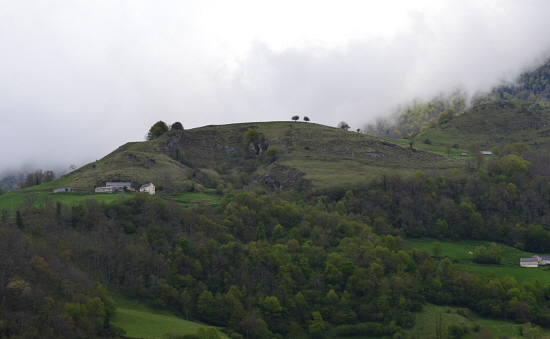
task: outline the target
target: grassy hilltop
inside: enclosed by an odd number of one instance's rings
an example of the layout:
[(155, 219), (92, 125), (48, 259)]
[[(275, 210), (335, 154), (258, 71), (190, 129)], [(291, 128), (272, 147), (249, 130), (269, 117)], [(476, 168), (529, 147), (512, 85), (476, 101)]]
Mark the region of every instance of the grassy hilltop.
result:
[[(182, 131), (171, 131), (152, 141), (127, 143), (98, 161), (86, 165), (52, 182), (31, 188), (44, 189), (68, 186), (81, 190), (91, 190), (107, 181), (132, 181), (137, 185), (153, 181), (157, 185), (174, 188), (207, 187), (215, 188), (220, 183), (263, 185), (273, 189), (285, 189), (305, 187), (323, 187), (346, 183), (352, 183), (390, 171), (411, 172), (418, 169), (450, 169), (462, 166), (459, 160), (403, 146), (377, 138), (336, 128), (311, 123), (297, 122), (257, 122), (203, 127)], [(251, 129), (260, 139), (246, 143), (245, 134)]]

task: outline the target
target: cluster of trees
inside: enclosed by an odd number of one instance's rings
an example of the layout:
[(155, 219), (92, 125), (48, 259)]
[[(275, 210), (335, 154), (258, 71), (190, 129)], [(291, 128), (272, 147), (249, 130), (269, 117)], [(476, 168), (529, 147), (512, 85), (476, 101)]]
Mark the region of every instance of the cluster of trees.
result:
[(44, 171), (41, 169), (37, 169), (34, 173), (30, 173), (26, 176), (25, 180), (19, 183), (18, 186), (20, 188), (26, 188), (44, 183), (49, 182), (55, 179), (55, 175), (53, 171), (49, 170)]
[(76, 338), (102, 336), (115, 336), (121, 334), (121, 330), (110, 324), (115, 309), (112, 299), (108, 296), (106, 288), (98, 282), (93, 280), (76, 267), (65, 244), (57, 239), (57, 247), (49, 242), (55, 238), (53, 234), (48, 236), (46, 241), (32, 238), (10, 223), (3, 222), (0, 229), (0, 337)]
[(176, 122), (169, 126), (164, 122), (162, 121), (158, 121), (151, 127), (149, 131), (145, 137), (146, 140), (151, 140), (155, 139), (159, 137), (170, 130), (184, 130), (183, 126), (180, 122)]
[[(395, 172), (351, 186), (270, 195), (241, 192), (226, 185), (219, 190), (223, 200), (216, 206), (197, 204), (186, 209), (175, 202), (141, 194), (110, 203), (100, 203), (93, 199), (72, 206), (45, 199), (40, 205), (25, 203), (18, 208), (16, 218), (2, 217), (0, 223), (0, 334), (7, 336), (32, 336), (39, 328), (47, 327), (46, 337), (73, 336), (112, 336), (121, 332), (110, 324), (114, 309), (103, 285), (140, 299), (155, 308), (169, 309), (183, 317), (227, 327), (234, 338), (294, 337), (306, 334), (318, 338), (328, 335), (399, 335), (414, 324), (415, 315), (426, 301), (444, 305), (458, 305), (485, 315), (550, 326), (550, 287), (536, 282), (519, 284), (511, 277), (480, 276), (457, 269), (449, 259), (431, 256), (428, 251), (408, 248), (404, 238), (424, 236), (453, 240), (468, 238), (489, 240), (536, 252), (550, 252), (550, 176), (548, 159), (521, 151), (519, 147), (510, 147), (518, 153), (495, 157), (472, 168), (443, 173), (418, 171), (409, 176)], [(473, 259), (480, 263), (500, 263), (500, 246), (477, 247)], [(243, 133), (243, 143), (254, 158), (258, 147), (263, 153), (262, 135), (251, 129)]]
[[(291, 119), (296, 122), (296, 121), (300, 119), (301, 118), (297, 115), (293, 115)], [(304, 115), (303, 119), (305, 122), (309, 122), (310, 121), (309, 117), (305, 116)]]
[[(235, 337), (246, 336), (251, 338), (292, 337), (307, 333), (314, 338), (330, 335), (394, 335), (414, 325), (414, 315), (426, 301), (444, 305), (460, 305), (489, 316), (510, 318), (550, 326), (550, 288), (536, 282), (519, 284), (510, 277), (479, 276), (456, 269), (449, 259), (434, 258), (426, 250), (408, 249), (404, 236), (429, 236), (450, 239), (487, 239), (510, 244), (530, 250), (549, 251), (550, 234), (544, 226), (549, 216), (550, 182), (531, 167), (496, 172), (490, 168), (504, 168), (503, 158), (475, 173), (455, 171), (449, 175), (417, 172), (409, 177), (397, 173), (353, 186), (271, 196), (227, 190), (218, 207), (199, 204), (186, 209), (174, 202), (166, 202), (157, 197), (137, 194), (130, 198), (107, 204), (91, 200), (73, 206), (45, 201), (41, 207), (21, 206), (19, 221), (3, 220), (2, 230), (38, 237), (50, 257), (81, 269), (91, 277), (158, 308), (169, 309), (186, 318), (228, 327)], [(91, 290), (82, 292), (87, 298), (72, 296), (55, 302), (56, 308), (74, 328), (99, 333), (111, 330), (108, 311), (89, 311), (97, 296), (107, 309), (109, 303)], [(0, 262), (3, 298), (15, 288), (25, 290), (19, 276), (35, 290), (38, 282), (20, 274), (32, 263), (32, 255), (6, 269), (13, 251), (5, 251)], [(488, 248), (477, 247), (475, 256), (479, 262), (497, 262), (501, 259), (498, 244)], [(8, 312), (0, 316), (6, 331), (18, 331), (9, 316), (21, 311), (15, 304), (2, 302)], [(41, 317), (35, 307), (25, 309), (30, 317)]]

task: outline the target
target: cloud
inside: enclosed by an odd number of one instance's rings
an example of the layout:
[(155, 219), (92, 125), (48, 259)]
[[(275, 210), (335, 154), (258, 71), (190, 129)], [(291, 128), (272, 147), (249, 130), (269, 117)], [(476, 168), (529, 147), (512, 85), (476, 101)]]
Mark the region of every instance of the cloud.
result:
[(513, 79), (521, 71), (543, 61), (548, 56), (550, 23), (544, 15), (550, 11), (550, 3), (543, 1), (518, 2), (514, 1), (395, 1), (382, 3), (351, 1), (332, 3), (282, 1), (270, 4), (254, 1), (207, 1), (196, 3), (173, 1), (140, 1), (124, 2), (102, 1), (0, 2), (0, 118), (2, 157), (0, 172), (27, 164), (32, 167), (81, 165), (100, 158), (126, 142), (142, 140), (151, 125), (160, 119), (170, 124), (179, 120), (185, 128), (251, 121), (289, 120), (293, 115), (308, 116), (311, 121), (332, 126), (345, 119), (354, 130), (392, 112), (396, 107), (417, 98), (427, 98), (459, 88), (471, 94), (489, 89), (503, 79)]

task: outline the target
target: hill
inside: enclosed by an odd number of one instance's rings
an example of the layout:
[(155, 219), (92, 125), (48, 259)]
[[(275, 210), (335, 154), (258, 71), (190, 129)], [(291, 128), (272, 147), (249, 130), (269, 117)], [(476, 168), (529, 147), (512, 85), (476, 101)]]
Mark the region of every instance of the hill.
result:
[(445, 143), (452, 145), (456, 144), (465, 150), (469, 143), (476, 143), (486, 150), (490, 150), (494, 147), (520, 142), (525, 144), (534, 149), (546, 149), (550, 142), (550, 110), (542, 107), (535, 103), (523, 101), (496, 101), (480, 105), (467, 112), (457, 116), (453, 119), (436, 127), (429, 129), (418, 137), (419, 144), (429, 139), (433, 143), (441, 145)]
[(235, 186), (249, 185), (253, 187), (266, 186), (272, 189), (283, 189), (317, 187), (324, 187), (367, 179), (390, 170), (409, 172), (419, 169), (451, 169), (461, 166), (461, 162), (455, 159), (398, 145), (381, 139), (341, 129), (311, 123), (297, 122), (260, 122), (216, 126), (212, 125), (183, 131), (171, 131), (152, 141), (127, 143), (98, 161), (91, 163), (56, 180), (33, 188), (42, 189), (70, 186), (78, 190), (91, 190), (107, 181), (132, 181), (136, 186), (153, 181), (157, 186), (193, 190), (205, 187), (215, 188), (220, 184), (230, 183)]
[(407, 105), (397, 108), (394, 114), (395, 119), (382, 119), (366, 127), (368, 134), (383, 137), (400, 138), (404, 133), (420, 132), (438, 125), (445, 115), (457, 116), (469, 111), (471, 107), (503, 100), (524, 100), (546, 108), (550, 108), (550, 59), (543, 64), (534, 69), (523, 72), (513, 83), (503, 83), (494, 87), (489, 93), (476, 93), (472, 99), (463, 91), (458, 90), (451, 93), (442, 93), (436, 97), (426, 101), (418, 99)]

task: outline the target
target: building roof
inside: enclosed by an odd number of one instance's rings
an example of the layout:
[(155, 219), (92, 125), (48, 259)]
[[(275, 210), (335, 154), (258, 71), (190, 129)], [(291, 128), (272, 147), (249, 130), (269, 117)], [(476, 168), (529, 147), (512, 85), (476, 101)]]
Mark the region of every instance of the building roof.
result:
[(150, 186), (154, 184), (151, 183), (146, 183), (148, 184), (145, 184), (139, 187), (141, 188), (145, 188)]
[(494, 154), (490, 151), (481, 151), (480, 153), (484, 155), (492, 155)]
[(106, 186), (109, 187), (122, 187), (124, 186), (131, 187), (131, 182), (106, 182)]
[(550, 260), (550, 256), (541, 256), (541, 259), (546, 260)]
[(538, 262), (538, 259), (536, 258), (520, 258), (520, 262)]

